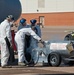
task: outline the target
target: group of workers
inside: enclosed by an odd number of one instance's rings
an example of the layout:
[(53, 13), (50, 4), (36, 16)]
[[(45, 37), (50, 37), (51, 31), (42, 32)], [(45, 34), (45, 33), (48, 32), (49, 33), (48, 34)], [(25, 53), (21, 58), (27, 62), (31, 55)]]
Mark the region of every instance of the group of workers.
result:
[[(36, 53), (37, 52), (33, 53), (33, 49), (37, 47), (38, 47), (38, 42), (44, 43), (43, 42), (43, 40), (41, 38), (41, 30), (39, 25), (36, 25), (37, 20), (35, 19), (30, 20), (30, 23), (32, 24), (28, 25), (27, 26), (26, 19), (22, 18), (19, 23), (18, 29), (15, 35), (14, 40), (17, 48), (18, 56), (18, 65), (20, 66), (24, 66), (28, 65), (28, 61), (26, 60), (25, 53), (26, 51), (30, 52), (34, 63), (35, 63), (35, 58), (36, 60), (35, 55), (36, 57)], [(11, 31), (11, 27), (14, 22), (14, 18), (13, 15), (8, 15), (4, 21), (0, 24), (0, 37), (1, 51), (1, 67), (4, 68), (9, 67), (13, 67), (8, 64), (8, 63), (10, 55), (9, 48), (8, 47), (9, 43), (11, 47), (12, 45), (12, 40)]]

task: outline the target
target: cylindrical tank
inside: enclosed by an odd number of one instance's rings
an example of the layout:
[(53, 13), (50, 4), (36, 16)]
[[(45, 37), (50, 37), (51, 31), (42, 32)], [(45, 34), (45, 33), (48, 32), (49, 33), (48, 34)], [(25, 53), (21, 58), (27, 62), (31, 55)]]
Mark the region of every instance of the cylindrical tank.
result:
[[(15, 20), (15, 21), (20, 17), (22, 10), (22, 9), (21, 5), (20, 0), (0, 0), (0, 23), (9, 15), (13, 15)], [(16, 47), (14, 43), (14, 32), (12, 32), (12, 42), (14, 50), (16, 50)]]
[(0, 22), (1, 22), (5, 19), (7, 15), (13, 15), (16, 21), (19, 17), (20, 17), (22, 9), (21, 6), (20, 0), (0, 0)]

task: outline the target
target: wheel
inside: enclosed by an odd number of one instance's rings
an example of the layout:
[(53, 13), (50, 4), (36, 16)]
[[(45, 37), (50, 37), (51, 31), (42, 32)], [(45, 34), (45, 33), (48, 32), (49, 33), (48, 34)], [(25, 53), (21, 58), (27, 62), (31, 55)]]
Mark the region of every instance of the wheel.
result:
[(65, 41), (69, 41), (71, 37), (71, 35), (69, 34), (67, 35), (66, 35), (64, 39)]
[(73, 66), (74, 65), (74, 61), (69, 61), (68, 65), (71, 66)]
[[(31, 55), (28, 51), (26, 54), (25, 52), (25, 57), (28, 63), (28, 64), (32, 64), (36, 65), (38, 62), (39, 58), (39, 54), (37, 52), (34, 56), (31, 56)], [(34, 57), (36, 57), (34, 59), (36, 60), (33, 60), (33, 57)]]
[(32, 52), (32, 58), (34, 62), (34, 66), (35, 65), (38, 63), (39, 57), (39, 52), (34, 50)]
[(28, 62), (29, 64), (32, 60), (32, 58), (30, 53), (26, 53), (25, 55), (26, 59)]
[[(74, 60), (71, 61), (65, 60), (63, 61), (65, 65), (73, 66), (74, 64)], [(74, 56), (70, 56), (69, 59), (74, 59)]]
[[(74, 65), (74, 61), (69, 61), (68, 64), (69, 66), (73, 66)], [(74, 56), (71, 56), (70, 59), (74, 59)], [(73, 51), (73, 53), (74, 53), (74, 52)]]
[(48, 57), (48, 63), (50, 66), (54, 66), (55, 67), (60, 65), (61, 63), (61, 56), (57, 53), (51, 53)]

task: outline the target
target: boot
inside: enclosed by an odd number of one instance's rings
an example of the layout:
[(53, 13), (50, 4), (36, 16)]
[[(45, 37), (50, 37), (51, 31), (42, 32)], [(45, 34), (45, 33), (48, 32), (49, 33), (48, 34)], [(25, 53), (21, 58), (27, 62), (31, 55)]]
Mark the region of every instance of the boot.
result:
[(25, 66), (27, 65), (23, 62), (19, 62), (18, 65), (21, 66)]

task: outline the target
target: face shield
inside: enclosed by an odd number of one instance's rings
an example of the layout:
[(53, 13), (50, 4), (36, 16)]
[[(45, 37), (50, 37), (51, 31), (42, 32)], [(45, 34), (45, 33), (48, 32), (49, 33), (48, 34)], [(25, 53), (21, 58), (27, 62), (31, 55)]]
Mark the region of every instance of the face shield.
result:
[(31, 26), (35, 26), (35, 25), (37, 21), (38, 20), (33, 19), (31, 21), (30, 19), (31, 25)]
[(6, 18), (10, 24), (10, 26), (12, 26), (14, 22), (14, 18), (13, 15), (8, 15)]
[(14, 21), (11, 21), (10, 24), (11, 28), (13, 25)]
[(22, 25), (25, 26), (27, 25), (25, 21)]

